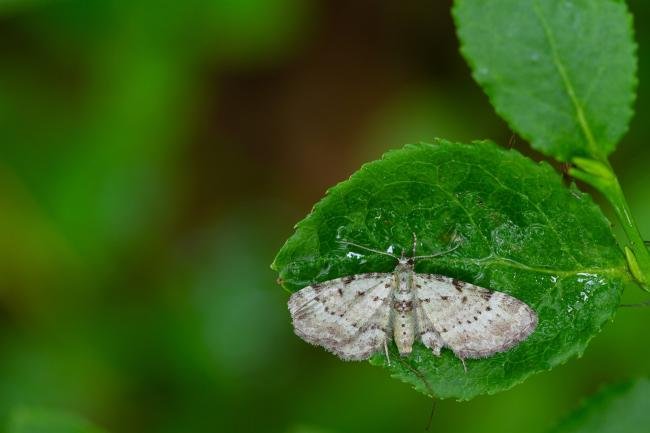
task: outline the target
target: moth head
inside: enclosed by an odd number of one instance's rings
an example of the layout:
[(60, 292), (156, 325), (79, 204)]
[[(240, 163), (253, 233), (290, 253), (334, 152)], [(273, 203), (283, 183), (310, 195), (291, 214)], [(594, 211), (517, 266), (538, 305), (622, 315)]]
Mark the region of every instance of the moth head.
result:
[(406, 268), (412, 268), (414, 261), (412, 257), (406, 257), (403, 253), (399, 260), (398, 259), (399, 262), (398, 266), (405, 269)]

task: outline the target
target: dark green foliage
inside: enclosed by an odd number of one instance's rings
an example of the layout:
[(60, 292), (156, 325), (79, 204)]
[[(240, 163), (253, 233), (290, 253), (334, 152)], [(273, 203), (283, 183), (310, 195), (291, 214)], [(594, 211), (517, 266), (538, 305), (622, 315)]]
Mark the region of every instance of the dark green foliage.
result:
[(90, 422), (76, 415), (62, 411), (30, 408), (24, 408), (14, 411), (7, 432), (10, 433), (104, 433), (104, 431), (91, 424)]

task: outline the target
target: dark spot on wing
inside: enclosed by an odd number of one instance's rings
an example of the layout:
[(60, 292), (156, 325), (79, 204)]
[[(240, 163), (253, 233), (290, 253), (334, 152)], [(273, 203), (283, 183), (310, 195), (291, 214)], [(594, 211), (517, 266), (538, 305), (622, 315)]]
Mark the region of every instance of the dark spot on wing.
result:
[(419, 284), (416, 284), (416, 288), (421, 288), (423, 287)]
[(444, 333), (448, 332), (447, 328), (443, 327), (442, 330), (443, 334)]
[(378, 301), (379, 297), (377, 296), (376, 295), (373, 299), (374, 302)]
[(359, 297), (364, 295), (365, 293), (365, 291), (359, 291), (356, 293), (357, 294), (355, 295)]
[(461, 281), (454, 278), (453, 280), (452, 278), (452, 284), (455, 288), (457, 291), (462, 292), (462, 289), (465, 283)]
[(446, 301), (450, 298), (447, 296), (441, 296), (441, 299), (445, 301)]
[(393, 307), (396, 311), (401, 312), (408, 312), (412, 311), (413, 305), (412, 301), (395, 301), (393, 305)]
[(463, 296), (462, 298), (462, 302), (463, 304), (467, 302), (467, 296)]
[(343, 292), (341, 288), (338, 288), (337, 290), (339, 294), (339, 296), (342, 296), (343, 294)]
[(491, 311), (492, 310), (490, 306), (487, 306), (485, 310), (486, 311)]
[(343, 283), (348, 284), (355, 280), (355, 276), (353, 274), (352, 276), (348, 276), (343, 278)]

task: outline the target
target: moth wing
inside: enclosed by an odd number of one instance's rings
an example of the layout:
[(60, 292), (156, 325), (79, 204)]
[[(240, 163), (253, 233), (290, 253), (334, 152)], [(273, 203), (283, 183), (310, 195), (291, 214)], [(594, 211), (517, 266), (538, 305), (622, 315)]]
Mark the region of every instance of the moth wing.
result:
[(383, 273), (361, 274), (332, 280), (306, 287), (291, 295), (288, 304), (295, 332), (300, 337), (307, 342), (322, 346), (344, 359), (356, 360), (365, 359), (381, 347), (386, 339), (390, 317), (390, 297), (393, 287), (393, 274)]
[(415, 306), (416, 325), (417, 323), (416, 335), (427, 348), (431, 349), (436, 356), (440, 355), (441, 350), (444, 346), (444, 342), (441, 337), (440, 333), (425, 311), (421, 301), (416, 298)]
[(536, 328), (538, 320), (537, 314), (527, 304), (503, 292), (493, 291), (468, 283), (438, 275), (416, 274), (414, 280), (416, 291), (416, 301), (422, 313), (431, 323), (439, 335), (442, 343), (462, 359), (487, 357), (499, 352), (505, 351), (527, 338)]
[(367, 320), (365, 324), (360, 327), (358, 332), (351, 340), (344, 342), (336, 342), (326, 341), (320, 343), (323, 347), (345, 360), (363, 360), (368, 358), (377, 351), (381, 350), (388, 337), (389, 331), (388, 327), (390, 319), (390, 304), (387, 300), (384, 304), (377, 308), (372, 317)]

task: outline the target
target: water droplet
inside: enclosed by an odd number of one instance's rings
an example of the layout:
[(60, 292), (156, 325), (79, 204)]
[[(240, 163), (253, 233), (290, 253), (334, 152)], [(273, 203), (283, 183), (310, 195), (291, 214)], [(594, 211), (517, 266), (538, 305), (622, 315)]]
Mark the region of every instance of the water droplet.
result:
[(486, 67), (481, 67), (477, 70), (477, 74), (484, 77), (489, 75), (489, 69)]

